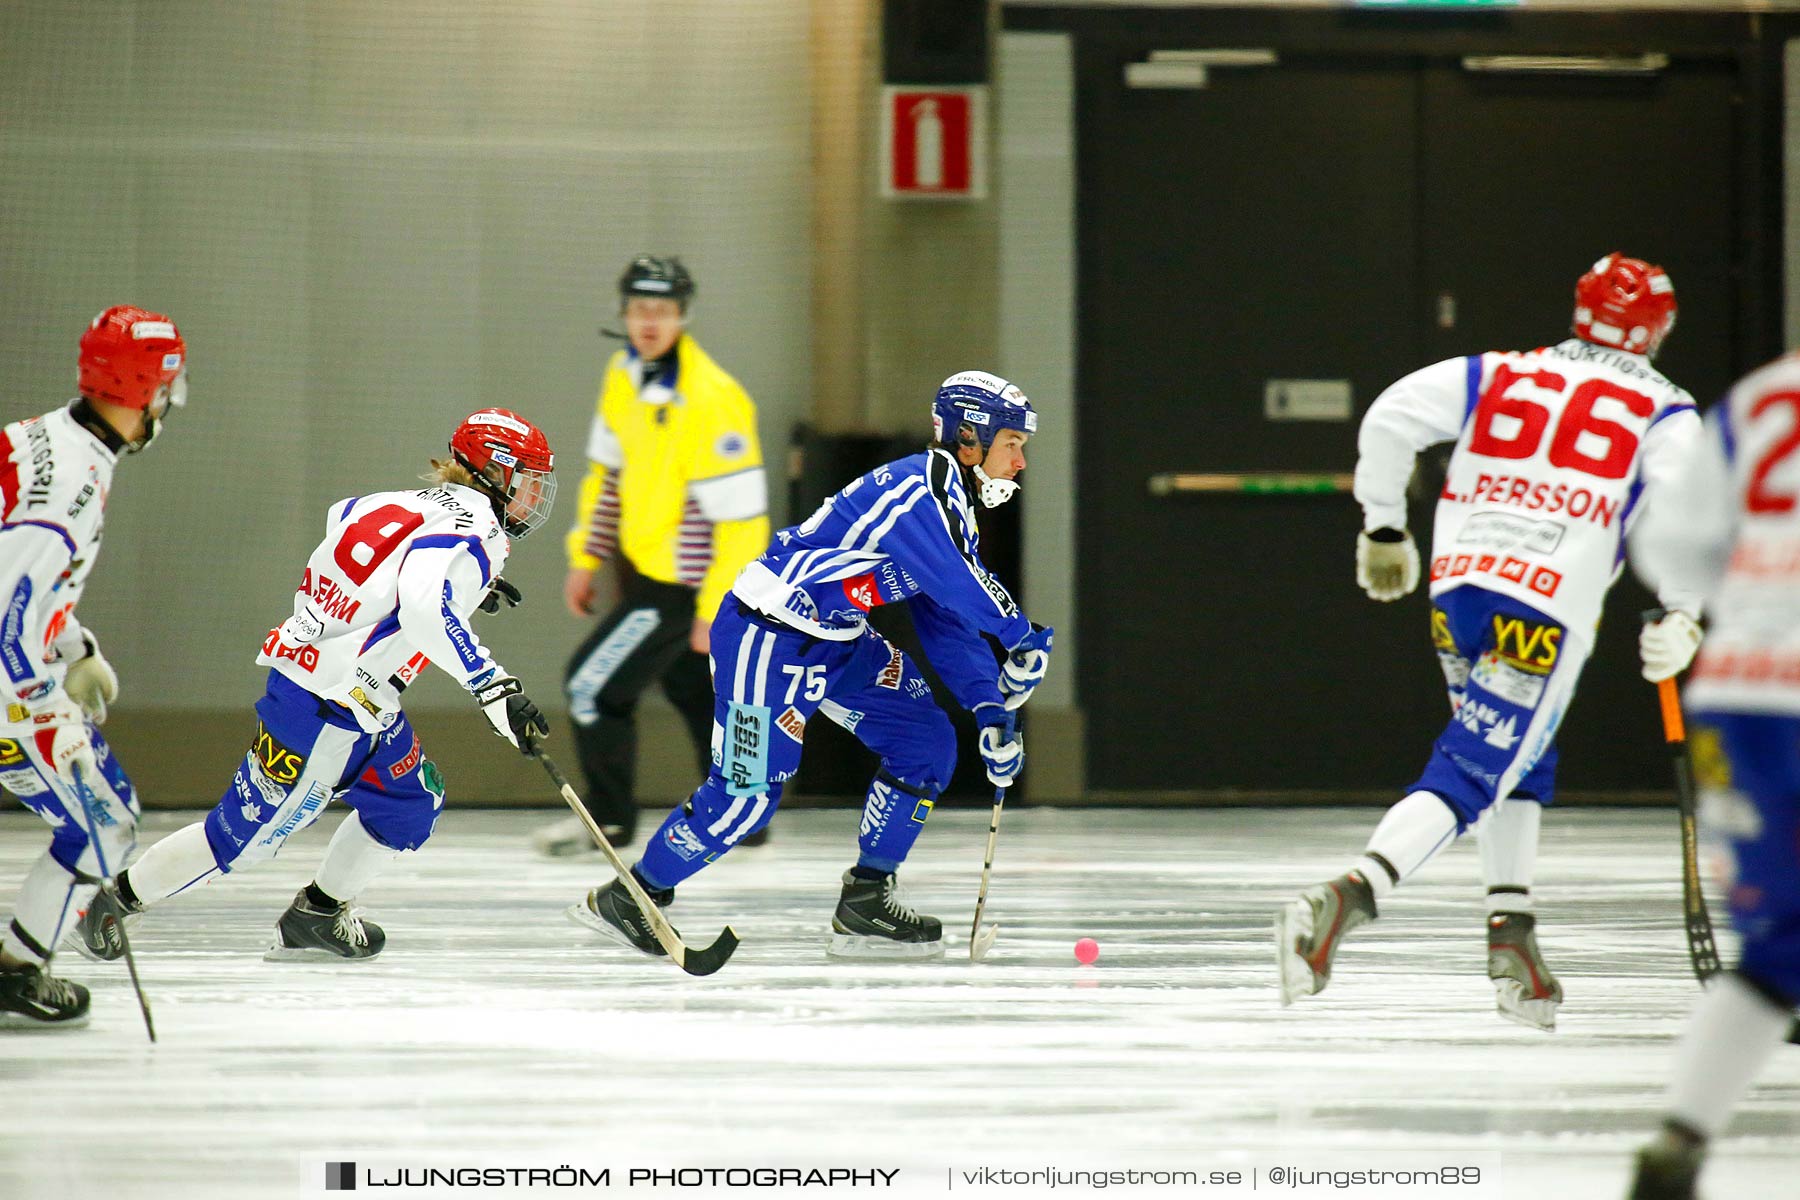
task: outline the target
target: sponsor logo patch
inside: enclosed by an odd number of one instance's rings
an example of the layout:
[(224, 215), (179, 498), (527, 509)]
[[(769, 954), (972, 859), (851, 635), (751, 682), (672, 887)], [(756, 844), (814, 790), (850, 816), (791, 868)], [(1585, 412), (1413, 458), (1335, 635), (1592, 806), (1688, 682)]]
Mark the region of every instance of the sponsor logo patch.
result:
[(1565, 527), (1558, 522), (1537, 520), (1495, 512), (1486, 512), (1473, 515), (1465, 522), (1456, 539), (1458, 543), (1480, 546), (1502, 552), (1520, 550), (1547, 555), (1553, 553), (1561, 543)]
[(722, 750), (722, 771), (731, 795), (753, 795), (767, 790), (769, 778), (769, 739), (770, 711), (768, 707), (734, 702), (728, 708)]
[(279, 629), (271, 629), (262, 646), (262, 653), (265, 657), (276, 660), (286, 659), (294, 662), (304, 671), (310, 673), (314, 671), (319, 661), (319, 652), (317, 647), (309, 644), (297, 646), (289, 645), (281, 640)]
[(493, 426), (506, 429), (522, 435), (529, 435), (530, 428), (520, 421), (496, 412), (478, 412), (467, 418), (467, 424)]
[(388, 773), (392, 779), (398, 780), (412, 770), (420, 761), (422, 754), (422, 746), (416, 733), (414, 731), (410, 748), (405, 756), (388, 767)]
[(269, 779), (279, 784), (290, 785), (297, 781), (304, 767), (305, 758), (288, 748), (272, 735), (259, 720), (251, 752), (252, 759)]
[(707, 854), (707, 848), (685, 819), (673, 823), (664, 833), (665, 843), (677, 856), (687, 861), (692, 861)]
[(904, 672), (904, 657), (899, 648), (890, 648), (890, 660), (878, 673), (876, 681), (879, 686), (891, 690), (899, 690)]
[(795, 742), (803, 742), (805, 731), (806, 721), (796, 708), (789, 706), (775, 721), (775, 726)]
[(871, 572), (845, 579), (842, 583), (843, 590), (850, 603), (865, 612), (884, 603), (884, 599), (877, 591), (874, 576)]
[(1519, 617), (1496, 614), (1492, 619), (1494, 643), (1491, 653), (1497, 660), (1522, 670), (1540, 675), (1547, 674), (1556, 664), (1563, 632), (1562, 627)]
[(28, 768), (17, 768), (8, 770), (0, 770), (0, 787), (20, 797), (37, 795), (49, 791), (48, 787), (35, 770)]
[(1500, 658), (1498, 654), (1490, 652), (1479, 659), (1468, 675), (1468, 682), (1512, 704), (1528, 709), (1535, 708), (1541, 699), (1547, 683), (1545, 674), (1516, 667)]

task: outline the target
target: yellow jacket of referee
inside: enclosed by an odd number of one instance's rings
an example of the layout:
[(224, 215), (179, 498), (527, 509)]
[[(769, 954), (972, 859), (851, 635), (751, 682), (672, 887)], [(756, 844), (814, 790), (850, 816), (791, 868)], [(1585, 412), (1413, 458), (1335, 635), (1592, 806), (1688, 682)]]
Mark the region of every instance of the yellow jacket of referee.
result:
[(696, 615), (710, 621), (741, 568), (766, 550), (770, 536), (766, 480), (753, 403), (740, 384), (713, 361), (688, 334), (676, 344), (673, 370), (645, 382), (642, 359), (626, 348), (613, 354), (603, 379), (587, 448), (590, 469), (579, 490), (577, 519), (566, 540), (570, 567), (590, 570), (618, 552), (648, 579), (697, 587)]

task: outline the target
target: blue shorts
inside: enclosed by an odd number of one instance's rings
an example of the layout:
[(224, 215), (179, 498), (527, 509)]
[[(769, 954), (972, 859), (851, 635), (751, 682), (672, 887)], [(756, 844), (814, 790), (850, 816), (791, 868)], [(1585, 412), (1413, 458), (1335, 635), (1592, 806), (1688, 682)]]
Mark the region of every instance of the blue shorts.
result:
[(1409, 788), (1438, 794), (1455, 811), (1461, 832), (1496, 802), (1512, 796), (1548, 805), (1553, 799), (1556, 758), (1554, 739), (1590, 648), (1554, 619), (1519, 601), (1469, 584), (1435, 596), (1431, 613), (1431, 634), (1446, 680), (1452, 714), (1420, 778)]
[(365, 829), (377, 842), (396, 850), (415, 850), (429, 838), (443, 805), (444, 787), (434, 764), (424, 758), (418, 738), (403, 713), (382, 733), (365, 733), (347, 713), (271, 670), (265, 695), (255, 706), (260, 719), (249, 750), (239, 764), (227, 791), (205, 820), (208, 838), (220, 868), (226, 871), (276, 855), (290, 835), (314, 822), (330, 801), (340, 798), (358, 813)]
[(1699, 795), (1700, 820), (1710, 842), (1716, 837), (1726, 842), (1731, 921), (1743, 939), (1739, 971), (1792, 1006), (1800, 1006), (1800, 717), (1700, 710), (1693, 715), (1688, 739)]
[(656, 886), (674, 886), (768, 823), (779, 803), (784, 785), (798, 770), (808, 723), (822, 715), (849, 731), (880, 757), (882, 765), (866, 799), (859, 839), (865, 861), (890, 871), (905, 858), (956, 764), (955, 731), (914, 662), (871, 629), (847, 641), (823, 640), (747, 612), (729, 595), (710, 629), (715, 699), (711, 771), (702, 786), (668, 817), (647, 845), (639, 870)]

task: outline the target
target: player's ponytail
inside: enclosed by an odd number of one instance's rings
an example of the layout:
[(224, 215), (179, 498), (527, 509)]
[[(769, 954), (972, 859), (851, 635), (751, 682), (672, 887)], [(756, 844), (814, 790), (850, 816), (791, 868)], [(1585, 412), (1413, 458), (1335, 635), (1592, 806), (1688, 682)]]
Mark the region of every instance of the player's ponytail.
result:
[(466, 468), (453, 460), (438, 460), (434, 458), (430, 460), (432, 469), (419, 477), (424, 481), (440, 485), (453, 484), (468, 487), (476, 487), (476, 481), (472, 473)]

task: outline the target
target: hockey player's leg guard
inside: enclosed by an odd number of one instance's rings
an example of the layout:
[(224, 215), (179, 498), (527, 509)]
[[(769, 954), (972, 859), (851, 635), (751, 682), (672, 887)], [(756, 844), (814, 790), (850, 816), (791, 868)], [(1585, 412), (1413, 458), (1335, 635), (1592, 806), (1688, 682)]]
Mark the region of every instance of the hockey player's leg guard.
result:
[(935, 957), (943, 955), (942, 922), (937, 918), (920, 914), (907, 903), (894, 874), (890, 873), (869, 879), (854, 869), (844, 874), (839, 902), (832, 921), (833, 933), (828, 953), (837, 958), (911, 959)]
[(1705, 1157), (1705, 1142), (1687, 1130), (1667, 1126), (1656, 1139), (1639, 1150), (1636, 1156), (1634, 1177), (1628, 1200), (1695, 1200), (1696, 1182)]
[(933, 779), (924, 784), (915, 784), (882, 768), (877, 774), (866, 796), (859, 831), (859, 866), (887, 874), (894, 872), (909, 854), (934, 806), (938, 791), (937, 781)]
[(1377, 914), (1373, 891), (1359, 872), (1355, 871), (1308, 889), (1276, 913), (1275, 930), (1282, 1003), (1285, 1007), (1298, 998), (1320, 992), (1328, 984), (1335, 956), (1345, 937), (1356, 928), (1375, 919)]
[(1495, 912), (1488, 919), (1488, 973), (1495, 986), (1497, 1009), (1500, 1015), (1521, 1024), (1547, 1031), (1554, 1031), (1556, 1010), (1563, 998), (1563, 989), (1546, 964), (1535, 939), (1535, 915), (1528, 913)]
[[(571, 906), (565, 913), (572, 921), (647, 955), (666, 956), (667, 952), (656, 938), (648, 922), (622, 881), (616, 878), (610, 884), (590, 891), (582, 904)], [(673, 888), (659, 889), (651, 886), (634, 870), (635, 877), (651, 900), (662, 909), (673, 900)]]
[(362, 919), (361, 911), (354, 909), (347, 900), (331, 904), (321, 903), (309, 895), (309, 889), (302, 889), (278, 921), (276, 941), (265, 954), (265, 961), (324, 960), (367, 960), (379, 954), (385, 945), (385, 934), (381, 927)]
[(46, 1026), (75, 1027), (85, 1024), (89, 1015), (90, 997), (88, 990), (80, 985), (50, 976), (45, 969), (33, 964), (22, 964), (18, 966), (0, 965), (0, 1017)]
[(746, 837), (770, 822), (779, 804), (784, 785), (771, 782), (763, 792), (747, 796), (733, 796), (716, 768), (691, 797), (673, 810), (646, 843), (638, 865), (640, 877), (653, 882), (656, 888), (673, 888), (731, 850)]

